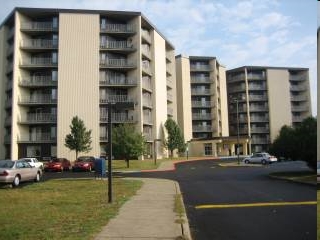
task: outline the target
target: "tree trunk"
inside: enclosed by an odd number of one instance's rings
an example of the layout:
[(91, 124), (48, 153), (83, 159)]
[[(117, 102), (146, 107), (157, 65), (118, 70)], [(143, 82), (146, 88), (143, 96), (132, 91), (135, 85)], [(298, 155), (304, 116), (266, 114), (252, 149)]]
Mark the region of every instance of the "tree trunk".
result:
[(173, 157), (173, 150), (170, 150), (170, 151), (171, 161)]
[(129, 159), (126, 159), (127, 167), (128, 169), (129, 167)]
[(78, 151), (76, 151), (76, 159), (75, 160), (79, 159), (78, 158)]

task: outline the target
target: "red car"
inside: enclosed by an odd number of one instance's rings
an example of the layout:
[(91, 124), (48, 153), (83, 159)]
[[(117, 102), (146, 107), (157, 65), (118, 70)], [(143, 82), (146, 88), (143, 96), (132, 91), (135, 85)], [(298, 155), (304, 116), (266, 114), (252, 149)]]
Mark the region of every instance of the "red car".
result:
[(83, 171), (89, 171), (94, 170), (95, 158), (96, 157), (88, 156), (80, 156), (82, 157), (78, 157), (78, 158), (74, 163), (73, 167), (72, 168), (73, 171), (78, 171), (76, 170)]
[(71, 162), (65, 158), (55, 158), (45, 164), (44, 169), (46, 171), (61, 171), (68, 170), (68, 172), (71, 168)]

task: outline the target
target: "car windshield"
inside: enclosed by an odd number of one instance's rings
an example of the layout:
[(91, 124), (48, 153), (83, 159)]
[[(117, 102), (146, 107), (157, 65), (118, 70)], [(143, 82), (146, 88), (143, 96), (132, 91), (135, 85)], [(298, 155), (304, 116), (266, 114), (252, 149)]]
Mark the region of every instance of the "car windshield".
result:
[(14, 162), (10, 160), (0, 160), (0, 168), (12, 168), (14, 166)]

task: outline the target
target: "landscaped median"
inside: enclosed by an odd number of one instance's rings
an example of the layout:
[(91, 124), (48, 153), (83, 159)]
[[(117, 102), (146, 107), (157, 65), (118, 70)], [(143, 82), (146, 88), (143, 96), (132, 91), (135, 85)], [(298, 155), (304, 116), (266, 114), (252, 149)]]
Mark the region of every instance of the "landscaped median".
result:
[(142, 185), (142, 181), (132, 180), (114, 179), (113, 184), (113, 203), (108, 205), (107, 190), (107, 181), (101, 180), (80, 179), (78, 180), (53, 180), (32, 184), (28, 184), (16, 189), (9, 189), (4, 188), (0, 189), (0, 224), (1, 228), (0, 235), (0, 239), (90, 239), (102, 230), (100, 229), (107, 224), (109, 220), (115, 216), (120, 208)]
[(290, 181), (307, 184), (314, 185), (318, 184), (317, 183), (316, 177), (316, 173), (311, 171), (297, 171), (293, 172), (277, 172), (269, 174), (269, 176), (273, 178), (285, 180)]

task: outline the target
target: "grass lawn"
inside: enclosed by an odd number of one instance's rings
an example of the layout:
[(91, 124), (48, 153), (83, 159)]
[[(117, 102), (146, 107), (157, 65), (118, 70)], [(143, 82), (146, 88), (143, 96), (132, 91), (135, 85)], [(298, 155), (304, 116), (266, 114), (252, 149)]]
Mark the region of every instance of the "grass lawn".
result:
[(134, 180), (113, 179), (113, 204), (107, 204), (107, 181), (101, 180), (52, 180), (35, 184), (27, 184), (15, 189), (5, 188), (0, 189), (0, 224), (1, 228), (0, 235), (0, 239), (92, 239), (110, 219), (114, 217), (123, 203), (129, 199), (141, 187), (142, 182)]
[(298, 171), (294, 172), (284, 172), (272, 173), (271, 175), (278, 177), (284, 178), (290, 180), (302, 182), (311, 183), (316, 184), (316, 173), (311, 171)]

